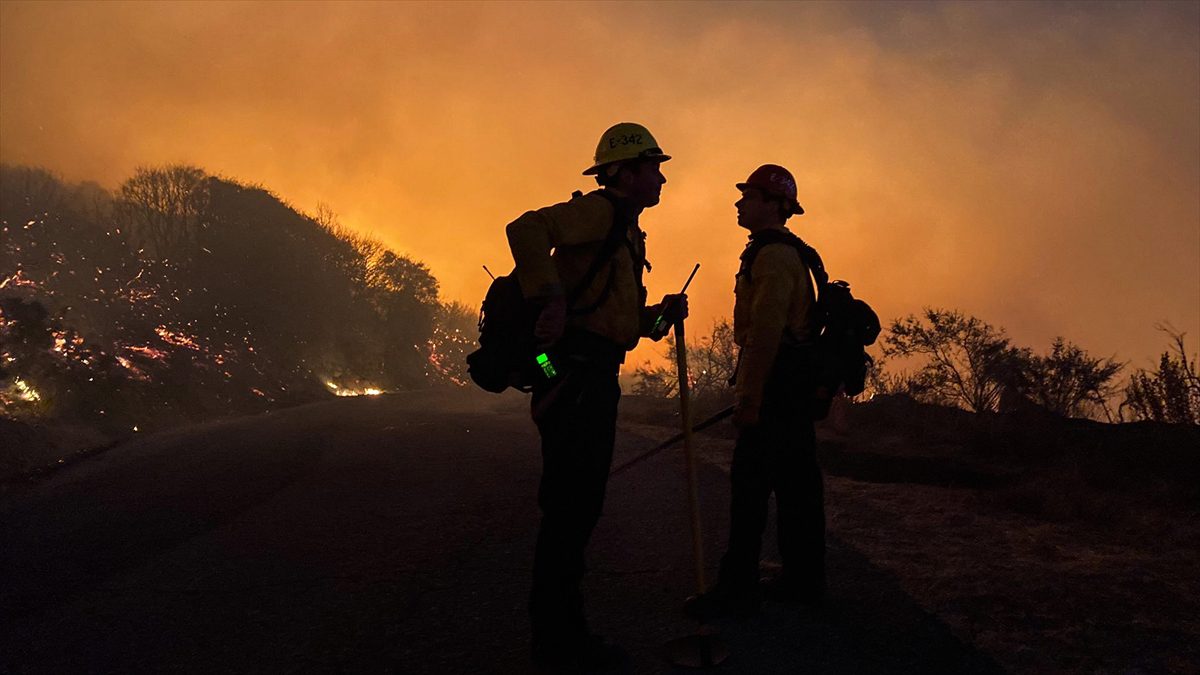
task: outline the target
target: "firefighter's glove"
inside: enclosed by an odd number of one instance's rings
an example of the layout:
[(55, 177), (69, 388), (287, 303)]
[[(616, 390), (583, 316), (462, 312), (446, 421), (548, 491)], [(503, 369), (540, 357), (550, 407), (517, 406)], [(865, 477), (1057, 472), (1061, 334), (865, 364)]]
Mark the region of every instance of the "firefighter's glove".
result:
[(547, 347), (556, 343), (562, 337), (566, 327), (567, 309), (565, 297), (560, 295), (555, 295), (546, 299), (540, 311), (534, 327), (534, 337), (539, 347)]
[(655, 306), (657, 316), (655, 323), (652, 327), (649, 335), (652, 339), (659, 340), (667, 334), (675, 323), (688, 317), (688, 302), (686, 294), (671, 294), (664, 296), (661, 302)]
[(688, 299), (686, 294), (670, 294), (663, 297), (661, 304), (662, 308), (661, 312), (664, 320), (669, 326), (688, 318)]

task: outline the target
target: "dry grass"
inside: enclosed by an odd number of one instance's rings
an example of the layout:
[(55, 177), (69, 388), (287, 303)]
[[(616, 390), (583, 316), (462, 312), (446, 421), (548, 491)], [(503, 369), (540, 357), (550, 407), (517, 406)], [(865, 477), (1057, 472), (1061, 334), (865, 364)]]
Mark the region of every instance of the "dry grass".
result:
[[(837, 412), (819, 431), (829, 459), (865, 458), (883, 468), (843, 461), (826, 475), (829, 534), (865, 554), (876, 566), (895, 576), (904, 590), (927, 611), (943, 620), (960, 639), (1014, 672), (1123, 673), (1200, 673), (1200, 524), (1194, 477), (1200, 448), (1190, 442), (1196, 430), (1106, 426), (1065, 420), (1060, 428), (1037, 428), (1012, 419), (974, 417), (947, 410), (914, 409), (890, 402), (887, 407)], [(968, 487), (949, 479), (944, 485), (902, 482), (905, 469), (956, 465), (996, 474), (995, 485)], [(699, 436), (696, 446), (704, 461), (727, 470), (732, 444), (728, 437)]]
[[(873, 563), (895, 575), (905, 590), (928, 611), (945, 621), (960, 638), (989, 654), (1007, 668), (1023, 672), (1193, 672), (1200, 659), (1200, 546), (1200, 527), (1183, 513), (1171, 519), (1168, 531), (1131, 528), (1104, 530), (1082, 521), (1050, 522), (998, 508), (991, 496), (978, 491), (900, 484), (873, 484), (833, 477), (827, 480), (830, 532), (869, 556)], [(1166, 518), (1159, 513), (1149, 522), (1160, 527)]]
[(843, 430), (825, 428), (826, 441), (844, 442), (846, 452), (881, 452), (898, 457), (926, 456), (966, 462), (1002, 477), (995, 486), (971, 488), (859, 481), (847, 476), (828, 478), (829, 530), (891, 573), (920, 605), (946, 622), (958, 636), (1015, 672), (1197, 672), (1200, 667), (1200, 515), (1195, 477), (1200, 460), (1199, 430), (1158, 425), (1102, 425), (1079, 420), (1029, 419), (967, 415), (891, 401), (875, 409), (857, 406)]

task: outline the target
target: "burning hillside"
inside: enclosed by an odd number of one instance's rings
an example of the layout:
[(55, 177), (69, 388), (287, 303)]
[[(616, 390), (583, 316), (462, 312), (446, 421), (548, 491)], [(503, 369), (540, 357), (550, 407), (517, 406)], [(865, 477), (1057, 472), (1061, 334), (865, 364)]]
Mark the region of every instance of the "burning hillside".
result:
[(4, 416), (21, 420), (60, 420), (89, 423), (115, 434), (232, 413), (251, 412), (329, 396), (366, 395), (442, 382), (461, 383), (462, 353), (473, 340), (473, 318), (464, 307), (439, 303), (437, 281), (423, 265), (342, 229), (328, 213), (317, 219), (298, 212), (267, 191), (216, 178), (192, 167), (140, 170), (113, 194), (91, 184), (67, 185), (42, 170), (5, 166), (0, 174), (0, 396)]

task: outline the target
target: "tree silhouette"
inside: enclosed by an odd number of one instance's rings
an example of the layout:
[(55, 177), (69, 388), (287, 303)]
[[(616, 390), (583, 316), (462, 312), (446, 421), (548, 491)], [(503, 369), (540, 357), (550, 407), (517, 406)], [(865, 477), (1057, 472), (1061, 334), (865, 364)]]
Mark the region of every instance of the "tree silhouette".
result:
[(924, 357), (928, 360), (913, 376), (910, 385), (916, 397), (934, 403), (962, 406), (974, 412), (995, 411), (1005, 384), (1013, 379), (1013, 372), (1021, 369), (1025, 356), (1022, 351), (1012, 347), (1002, 328), (998, 329), (975, 317), (967, 316), (959, 312), (926, 308), (921, 319), (913, 315), (892, 321), (883, 348), (885, 356)]
[[(732, 390), (728, 382), (734, 374), (737, 363), (737, 348), (734, 340), (732, 324), (726, 317), (714, 322), (709, 334), (687, 344), (689, 391), (703, 407), (712, 407), (730, 403), (732, 399)], [(669, 397), (677, 395), (679, 382), (676, 370), (676, 342), (673, 334), (665, 338), (666, 349), (664, 353), (668, 366), (651, 366), (648, 362), (634, 370), (633, 393), (655, 397)]]
[(1125, 399), (1120, 408), (1130, 408), (1134, 419), (1174, 423), (1200, 424), (1200, 382), (1195, 359), (1189, 360), (1184, 341), (1185, 334), (1176, 331), (1168, 325), (1162, 325), (1158, 328), (1169, 335), (1174, 353), (1167, 351), (1162, 354), (1157, 368), (1152, 371), (1140, 370), (1132, 375), (1125, 391)]
[(1114, 392), (1111, 382), (1124, 366), (1112, 359), (1092, 358), (1084, 350), (1060, 337), (1054, 340), (1050, 353), (1045, 356), (1027, 355), (1022, 371), (1023, 379), (1021, 390), (1032, 402), (1051, 412), (1064, 417), (1087, 417), (1091, 407), (1102, 409), (1109, 418), (1107, 402)]
[(208, 197), (207, 190), (208, 178), (200, 168), (187, 166), (173, 166), (160, 169), (139, 167), (133, 176), (120, 186), (117, 207), (130, 230), (135, 244), (146, 258), (159, 260), (186, 257), (195, 241)]

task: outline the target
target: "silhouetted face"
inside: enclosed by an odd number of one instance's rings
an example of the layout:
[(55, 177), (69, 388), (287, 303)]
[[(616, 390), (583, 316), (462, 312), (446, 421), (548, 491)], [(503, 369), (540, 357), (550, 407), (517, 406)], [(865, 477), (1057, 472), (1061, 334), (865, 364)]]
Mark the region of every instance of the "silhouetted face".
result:
[(738, 225), (752, 232), (781, 224), (781, 219), (779, 215), (779, 206), (776, 200), (765, 198), (761, 190), (749, 187), (742, 192), (741, 198), (735, 203)]
[(649, 208), (659, 203), (660, 199), (662, 186), (667, 181), (661, 170), (661, 162), (653, 161), (639, 161), (630, 166), (627, 171), (628, 177), (622, 181), (622, 191), (632, 204), (641, 208)]

